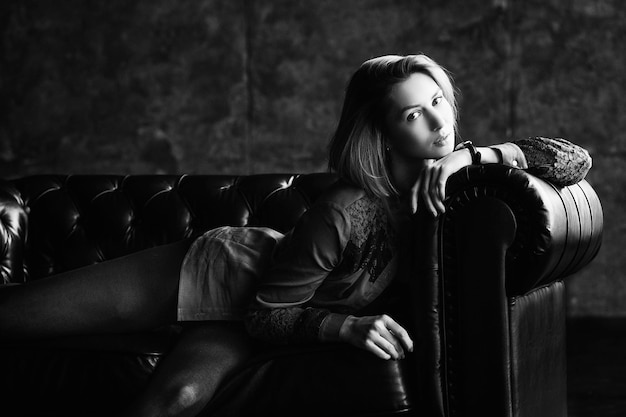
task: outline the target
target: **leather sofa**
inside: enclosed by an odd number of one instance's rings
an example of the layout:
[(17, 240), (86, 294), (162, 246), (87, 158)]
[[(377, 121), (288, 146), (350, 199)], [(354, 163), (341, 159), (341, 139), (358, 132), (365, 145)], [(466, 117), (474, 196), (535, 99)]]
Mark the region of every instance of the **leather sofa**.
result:
[[(597, 195), (587, 181), (560, 189), (523, 171), (494, 164), (463, 169), (448, 181), (447, 213), (435, 221), (419, 213), (415, 216), (411, 286), (402, 296), (418, 348), (403, 361), (383, 361), (362, 350), (341, 344), (317, 344), (293, 346), (256, 345), (254, 357), (224, 383), (202, 416), (400, 416), (566, 416), (565, 318), (566, 310), (564, 279), (591, 262), (600, 247), (603, 222), (602, 209)], [(239, 176), (209, 175), (39, 175), (0, 182), (0, 276), (5, 285), (46, 278), (56, 273), (120, 256), (145, 248), (196, 236), (219, 225), (266, 225), (285, 232), (335, 178), (331, 173), (296, 175), (274, 174)], [(142, 334), (90, 335), (24, 342), (0, 340), (0, 405), (3, 415), (111, 415), (136, 395), (180, 336), (181, 326), (175, 325)]]

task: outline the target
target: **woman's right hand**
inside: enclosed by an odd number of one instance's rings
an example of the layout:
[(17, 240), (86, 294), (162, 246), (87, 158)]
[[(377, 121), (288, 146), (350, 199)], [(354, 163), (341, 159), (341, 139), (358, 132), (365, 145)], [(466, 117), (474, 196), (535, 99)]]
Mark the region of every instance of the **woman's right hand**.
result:
[(366, 316), (362, 317), (348, 316), (340, 329), (339, 336), (340, 340), (351, 344), (357, 347), (364, 349), (385, 360), (392, 359), (396, 360), (405, 358), (405, 351), (413, 352), (413, 343), (406, 330), (388, 315), (383, 314), (379, 316)]

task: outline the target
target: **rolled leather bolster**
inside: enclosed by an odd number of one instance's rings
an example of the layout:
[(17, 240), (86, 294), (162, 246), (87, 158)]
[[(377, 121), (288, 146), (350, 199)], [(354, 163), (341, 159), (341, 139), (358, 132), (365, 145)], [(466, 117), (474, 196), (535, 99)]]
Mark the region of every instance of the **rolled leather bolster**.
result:
[(541, 285), (546, 285), (575, 272), (591, 261), (600, 248), (603, 224), (602, 208), (598, 196), (588, 183), (584, 180), (574, 185), (560, 188), (529, 174), (523, 170), (496, 164), (467, 167), (450, 177), (447, 186), (447, 211), (469, 204), (474, 200), (484, 198), (494, 198), (504, 201), (514, 213), (517, 231), (513, 242), (507, 253), (507, 289), (509, 295), (522, 294)]

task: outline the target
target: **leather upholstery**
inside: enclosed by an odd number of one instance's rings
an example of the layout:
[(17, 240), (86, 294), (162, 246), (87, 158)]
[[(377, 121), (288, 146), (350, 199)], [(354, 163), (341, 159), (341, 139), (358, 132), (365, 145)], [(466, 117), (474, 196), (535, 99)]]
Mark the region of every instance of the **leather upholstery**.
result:
[[(436, 222), (419, 212), (415, 220), (416, 262), (410, 295), (415, 337), (421, 342), (419, 350), (403, 362), (381, 361), (364, 352), (342, 345), (263, 347), (246, 368), (228, 380), (204, 415), (485, 415), (486, 409), (503, 416), (565, 416), (564, 317), (563, 278), (591, 262), (601, 243), (602, 211), (597, 196), (587, 182), (560, 189), (518, 170), (495, 165), (467, 168), (450, 179), (448, 213)], [(195, 236), (218, 225), (266, 225), (285, 232), (335, 178), (332, 174), (269, 174), (244, 176), (188, 175), (173, 176), (43, 175), (0, 182), (0, 273), (5, 284), (40, 279), (66, 270), (121, 256), (141, 249)], [(175, 326), (142, 335), (89, 336), (27, 343), (0, 343), (0, 392), (24, 409), (37, 410), (56, 408), (79, 415), (88, 404), (113, 409), (135, 394), (175, 342), (179, 329)]]
[[(282, 231), (289, 229), (322, 190), (334, 180), (333, 176), (314, 174), (300, 176), (285, 174), (244, 176), (71, 176), (38, 176), (20, 179), (4, 186), (3, 193), (17, 209), (10, 212), (15, 218), (4, 216), (7, 227), (6, 235), (17, 237), (7, 241), (5, 268), (1, 271), (5, 282), (17, 282), (44, 277), (67, 270), (121, 256), (141, 249), (198, 235), (207, 230), (220, 225), (266, 225)], [(28, 232), (27, 251), (23, 256), (18, 248), (27, 234), (23, 224), (28, 216)], [(22, 255), (24, 259), (23, 273), (11, 265), (21, 264)]]
[(440, 220), (438, 240), (441, 296), (437, 299), (439, 312), (442, 389), (443, 402), (439, 406), (447, 415), (552, 416), (566, 416), (565, 331), (565, 305), (562, 279), (578, 270), (592, 260), (600, 248), (603, 223), (601, 206), (597, 196), (587, 182), (560, 189), (519, 170), (498, 165), (489, 165), (464, 169), (448, 183), (449, 200), (446, 215)]

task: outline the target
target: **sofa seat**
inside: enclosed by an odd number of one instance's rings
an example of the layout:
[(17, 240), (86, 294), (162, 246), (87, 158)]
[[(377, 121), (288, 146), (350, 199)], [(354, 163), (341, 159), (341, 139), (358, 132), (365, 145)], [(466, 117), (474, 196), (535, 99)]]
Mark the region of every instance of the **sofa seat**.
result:
[[(253, 356), (224, 383), (203, 415), (220, 416), (299, 416), (402, 415), (409, 412), (412, 400), (408, 388), (414, 381), (414, 375), (408, 376), (406, 362), (380, 360), (367, 352), (342, 344), (322, 344), (278, 347), (256, 344)], [(82, 336), (23, 342), (5, 342), (0, 345), (0, 368), (5, 376), (0, 381), (4, 410), (11, 410), (10, 416), (89, 416), (115, 413), (140, 392), (160, 362), (174, 345), (182, 330), (180, 326), (173, 325), (148, 333)]]
[(101, 412), (115, 410), (135, 396), (142, 389), (160, 361), (176, 342), (180, 330), (176, 325), (152, 332), (125, 334), (80, 336), (21, 342), (4, 342), (0, 344), (0, 370), (4, 377), (0, 379), (0, 387), (3, 409), (11, 410), (10, 416), (27, 416), (40, 415), (44, 416), (96, 415)]

